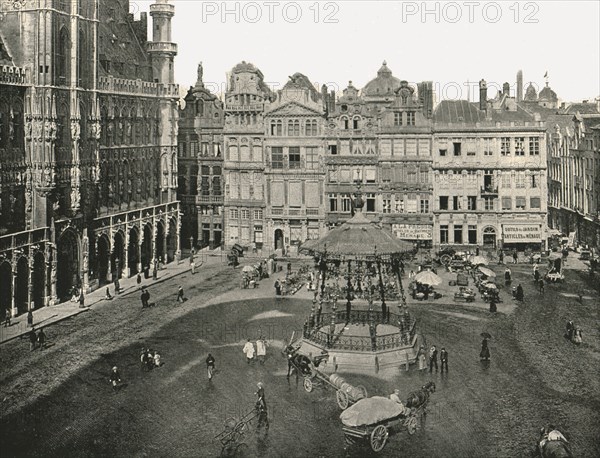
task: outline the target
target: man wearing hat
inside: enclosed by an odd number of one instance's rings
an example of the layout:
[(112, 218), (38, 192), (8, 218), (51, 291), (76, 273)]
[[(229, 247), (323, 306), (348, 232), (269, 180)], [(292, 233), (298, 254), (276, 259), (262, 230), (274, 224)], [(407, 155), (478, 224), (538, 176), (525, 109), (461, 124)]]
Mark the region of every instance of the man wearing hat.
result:
[(404, 410), (404, 414), (407, 414), (406, 410), (407, 410), (400, 398), (400, 390), (395, 388), (394, 393), (393, 393), (389, 396), (390, 400), (391, 400), (395, 402)]
[(444, 371), (444, 366), (446, 370), (447, 373), (448, 371), (448, 352), (446, 351), (444, 347), (442, 347), (440, 352), (441, 370), (442, 374)]

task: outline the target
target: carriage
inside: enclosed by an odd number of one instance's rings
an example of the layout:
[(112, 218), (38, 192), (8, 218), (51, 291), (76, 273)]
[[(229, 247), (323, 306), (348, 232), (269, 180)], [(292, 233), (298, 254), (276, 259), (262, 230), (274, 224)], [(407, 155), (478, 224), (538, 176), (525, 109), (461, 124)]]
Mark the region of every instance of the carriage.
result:
[(258, 416), (258, 412), (257, 409), (253, 409), (238, 419), (233, 417), (231, 417), (225, 420), (224, 425), (224, 430), (216, 436), (214, 437), (221, 442), (222, 447), (220, 456), (224, 457), (243, 456), (248, 453), (248, 446), (245, 442), (246, 436), (250, 429), (249, 425), (252, 420)]
[(297, 375), (303, 376), (303, 386), (306, 392), (310, 393), (317, 387), (321, 387), (325, 389), (329, 388), (336, 391), (336, 400), (339, 407), (343, 410), (360, 400), (368, 396), (367, 389), (363, 386), (354, 386), (346, 382), (342, 377), (337, 374), (328, 375), (316, 368), (320, 362), (328, 358), (328, 354), (323, 354), (312, 359), (297, 352), (299, 348), (289, 344), (284, 350), (288, 358), (288, 364), (293, 368)]
[(373, 397), (360, 400), (339, 415), (343, 425), (342, 429), (347, 444), (368, 443), (374, 452), (380, 452), (385, 446), (389, 437), (400, 432), (407, 431), (410, 436), (414, 435), (424, 420), (429, 399), (429, 394), (435, 391), (435, 386), (434, 382), (430, 382), (418, 392), (412, 393), (404, 406), (388, 398), (382, 397)]

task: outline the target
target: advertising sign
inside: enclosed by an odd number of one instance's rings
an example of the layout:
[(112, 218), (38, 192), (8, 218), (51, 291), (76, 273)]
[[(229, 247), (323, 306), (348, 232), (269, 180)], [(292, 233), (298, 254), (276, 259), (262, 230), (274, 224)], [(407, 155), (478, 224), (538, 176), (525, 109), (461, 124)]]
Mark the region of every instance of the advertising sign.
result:
[(541, 226), (537, 224), (505, 224), (503, 227), (503, 239), (504, 243), (519, 243), (538, 242), (542, 241), (542, 233)]
[(432, 226), (430, 225), (397, 224), (392, 224), (392, 231), (396, 237), (400, 239), (411, 240), (432, 240)]

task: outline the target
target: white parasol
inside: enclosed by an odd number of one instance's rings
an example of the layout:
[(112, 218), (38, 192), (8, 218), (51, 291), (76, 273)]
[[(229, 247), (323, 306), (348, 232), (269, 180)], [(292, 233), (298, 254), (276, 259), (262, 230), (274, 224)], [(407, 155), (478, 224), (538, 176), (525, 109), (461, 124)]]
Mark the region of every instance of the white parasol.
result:
[(478, 269), (480, 272), (488, 277), (496, 277), (496, 273), (492, 270), (488, 268), (479, 266)]
[(423, 284), (430, 285), (439, 285), (442, 283), (442, 279), (434, 273), (430, 271), (422, 271), (415, 276), (415, 281)]
[(255, 272), (255, 268), (253, 266), (249, 265), (243, 267), (242, 272), (248, 273), (253, 272)]

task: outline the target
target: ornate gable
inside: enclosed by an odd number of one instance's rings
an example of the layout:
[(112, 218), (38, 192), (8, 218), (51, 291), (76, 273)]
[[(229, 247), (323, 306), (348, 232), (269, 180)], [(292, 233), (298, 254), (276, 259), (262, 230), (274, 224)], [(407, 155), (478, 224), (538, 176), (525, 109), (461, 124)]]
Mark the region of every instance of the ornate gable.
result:
[(323, 114), (317, 110), (295, 102), (288, 102), (266, 113), (265, 114), (265, 118), (278, 117), (297, 117), (308, 116), (313, 117), (318, 116), (322, 118)]

